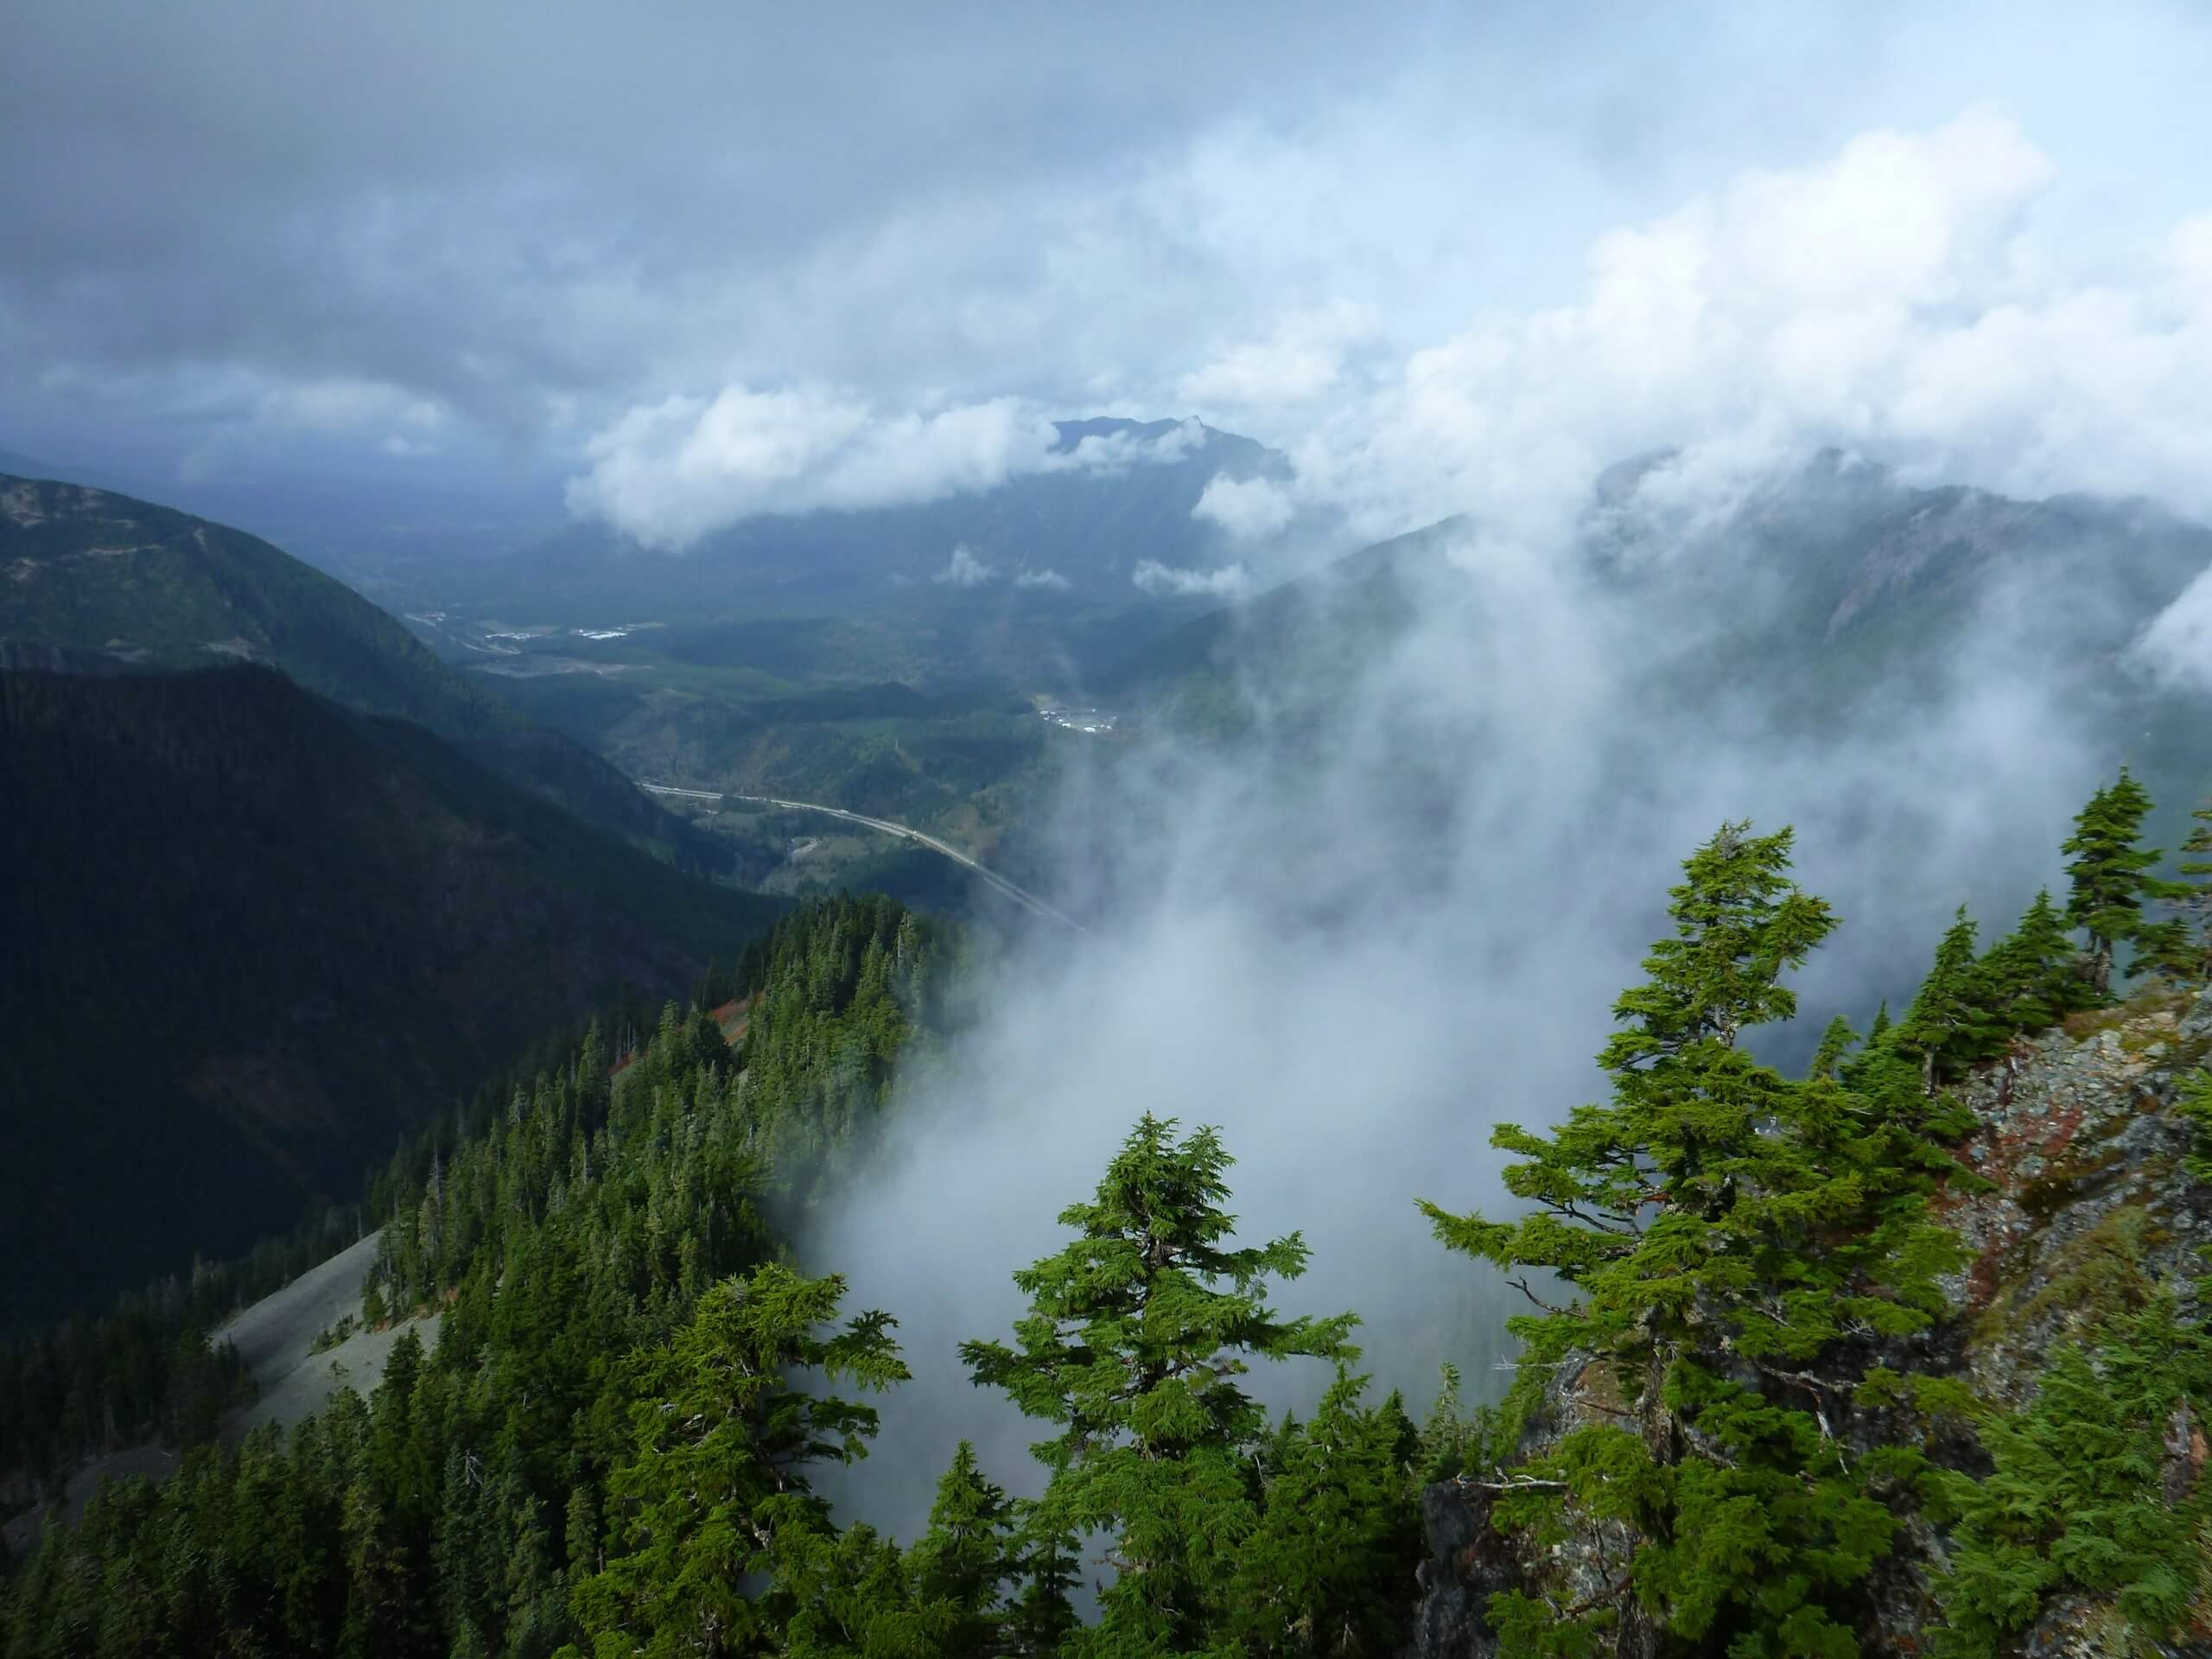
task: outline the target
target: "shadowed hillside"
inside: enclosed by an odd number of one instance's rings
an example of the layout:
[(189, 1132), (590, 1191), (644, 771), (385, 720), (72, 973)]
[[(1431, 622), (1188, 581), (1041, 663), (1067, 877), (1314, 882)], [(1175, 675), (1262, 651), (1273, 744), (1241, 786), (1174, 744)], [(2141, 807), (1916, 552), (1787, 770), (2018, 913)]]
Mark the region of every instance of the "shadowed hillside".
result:
[(774, 902), (682, 875), (500, 779), (417, 726), (348, 714), (259, 668), (96, 678), (22, 672), (0, 675), (0, 848), (12, 873), (0, 904), (0, 999), (10, 1011), (0, 1062), (0, 1235), (12, 1260), (44, 1264), (36, 1280), (9, 1286), (8, 1321), (39, 1317), (148, 1278), (188, 1252), (230, 1253), (296, 1218), (310, 1198), (350, 1192), (363, 1165), (535, 1037), (630, 986), (652, 996), (694, 984), (709, 957), (733, 957), (777, 912)]

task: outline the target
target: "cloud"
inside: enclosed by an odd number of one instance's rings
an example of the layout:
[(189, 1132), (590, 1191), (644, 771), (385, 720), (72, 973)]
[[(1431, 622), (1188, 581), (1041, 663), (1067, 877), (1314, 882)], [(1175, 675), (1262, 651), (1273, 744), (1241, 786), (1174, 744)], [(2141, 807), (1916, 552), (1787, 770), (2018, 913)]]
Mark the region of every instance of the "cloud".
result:
[(955, 546), (945, 569), (931, 578), (934, 582), (950, 585), (963, 588), (972, 588), (988, 584), (998, 579), (998, 570), (973, 554), (964, 544)]
[(2151, 622), (2133, 647), (2133, 658), (2166, 684), (2212, 694), (2212, 569), (2208, 569)]
[[(2060, 169), (2026, 228), (2073, 285), (2139, 294), (2145, 249), (2206, 203), (2194, 156), (2212, 149), (2212, 108), (2196, 94), (2212, 19), (2156, 0), (2082, 8), (1975, 0), (1866, 13), (1832, 0), (1777, 12), (1740, 0), (1694, 0), (1674, 10), (1377, 7), (1352, 41), (1327, 6), (1287, 3), (1257, 32), (1240, 8), (1204, 9), (1131, 31), (1083, 11), (931, 26), (873, 0), (861, 6), (874, 56), (808, 14), (734, 14), (686, 1), (622, 28), (571, 0), (530, 14), (531, 53), (515, 58), (511, 8), (381, 7), (310, 24), (279, 0), (236, 0), (221, 27), (188, 31), (151, 0), (40, 9), (0, 61), (0, 149), (43, 161), (0, 180), (0, 429), (38, 447), (197, 448), (251, 413), (207, 408), (205, 391), (226, 378), (384, 380), (451, 412), (440, 466), (475, 483), (488, 456), (554, 492), (590, 435), (677, 391), (711, 398), (720, 386), (849, 388), (872, 409), (934, 410), (1016, 395), (1056, 414), (1176, 410), (1183, 384), (1288, 401), (1223, 406), (1268, 442), (1330, 441), (1408, 350), (1454, 339), (1484, 310), (1526, 317), (1572, 302), (1587, 248), (1611, 226), (1652, 226), (1699, 192), (1755, 168), (1789, 172), (1867, 132), (1925, 132), (1980, 96), (1997, 99)], [(1343, 306), (1367, 308), (1382, 331), (1342, 353), (1298, 330)], [(300, 64), (344, 74), (367, 95), (334, 106)], [(302, 429), (300, 465), (363, 446)]]
[(757, 514), (901, 505), (988, 489), (1012, 476), (1051, 467), (1057, 433), (1049, 421), (1013, 398), (925, 412), (879, 413), (861, 401), (817, 389), (761, 391), (731, 385), (709, 402), (681, 396), (631, 411), (589, 441), (588, 471), (569, 483), (567, 497), (571, 512), (603, 519), (646, 545), (680, 550), (715, 530)]
[(1663, 446), (1677, 452), (1676, 477), (1699, 474), (1717, 491), (1763, 474), (1783, 455), (1820, 444), (1844, 445), (1901, 465), (1914, 477), (1973, 482), (2026, 497), (2067, 490), (2153, 494), (2196, 513), (2212, 512), (2212, 477), (2196, 461), (2212, 422), (2212, 219), (2186, 219), (2153, 248), (2102, 253), (2088, 268), (2035, 233), (2035, 212), (2059, 179), (2055, 162), (2002, 113), (1978, 107), (1926, 132), (1880, 130), (1855, 137), (1830, 159), (1799, 169), (1749, 169), (1660, 219), (1606, 232), (1591, 245), (1581, 295), (1563, 306), (1483, 313), (1453, 335), (1410, 353), (1393, 382), (1334, 414), (1296, 448), (1302, 494), (1345, 501), (1376, 531), (1454, 510), (1556, 515), (1611, 461)]
[(758, 515), (905, 506), (988, 490), (1020, 475), (1060, 472), (1114, 476), (1138, 466), (1173, 463), (1204, 446), (1206, 429), (1193, 419), (1149, 437), (1132, 430), (1090, 435), (1065, 448), (1052, 419), (1039, 408), (1013, 397), (924, 411), (880, 411), (858, 397), (813, 387), (766, 391), (730, 385), (710, 401), (681, 396), (632, 409), (587, 442), (588, 470), (569, 480), (565, 499), (572, 514), (599, 518), (645, 545), (680, 551), (712, 532)]
[(1296, 504), (1289, 490), (1265, 477), (1240, 480), (1217, 474), (1208, 484), (1192, 512), (1193, 517), (1211, 521), (1236, 539), (1261, 539), (1279, 533), (1296, 516)]
[(1263, 411), (1314, 399), (1337, 385), (1346, 350), (1377, 334), (1380, 322), (1372, 308), (1340, 298), (1324, 307), (1286, 312), (1266, 337), (1233, 346), (1205, 367), (1179, 379), (1175, 396), (1185, 404), (1237, 407)]
[(1066, 591), (1071, 585), (1068, 580), (1058, 571), (1049, 568), (1035, 569), (1025, 567), (1014, 575), (1014, 584), (1018, 588), (1057, 591)]
[[(1495, 1277), (1442, 1255), (1410, 1207), (1418, 1195), (1457, 1206), (1503, 1205), (1491, 1125), (1550, 1122), (1603, 1089), (1591, 1065), (1620, 987), (1633, 982), (1682, 855), (1729, 817), (1797, 828), (1800, 878), (1845, 918), (1799, 983), (1808, 1027), (1910, 994), (1951, 907), (1965, 898), (1993, 938), (2057, 868), (2070, 813), (2118, 760), (2053, 645), (2072, 622), (2025, 570), (2006, 576), (1905, 683), (1857, 682), (1813, 719), (1789, 709), (1806, 683), (1713, 671), (1777, 623), (1792, 541), (1761, 516), (1795, 499), (1812, 530), (1864, 548), (1897, 499), (1867, 456), (2025, 493), (2083, 486), (2208, 501), (2181, 435), (2205, 430), (2206, 237), (2191, 220), (2151, 248), (2107, 249), (2085, 268), (2037, 231), (2061, 173), (2013, 120), (1979, 109), (1925, 129), (1877, 128), (1806, 166), (1735, 169), (1687, 200), (1593, 238), (1579, 291), (1548, 304), (1483, 308), (1325, 410), (1294, 447), (1294, 504), (1340, 503), (1376, 534), (1474, 508), (1446, 557), (1410, 575), (1406, 628), (1363, 658), (1306, 652), (1281, 676), (1228, 679), (1247, 723), (1234, 744), (1179, 741), (1160, 719), (1110, 766), (1071, 772), (1038, 885), (1093, 925), (1077, 948), (1041, 933), (986, 988), (939, 1070), (913, 1075), (880, 1158), (807, 1243), (815, 1260), (853, 1265), (857, 1296), (899, 1311), (918, 1382), (887, 1402), (885, 1447), (854, 1506), (900, 1530), (916, 1526), (950, 1437), (974, 1437), (995, 1478), (1021, 1481), (1032, 1427), (966, 1388), (953, 1344), (1002, 1331), (1021, 1303), (1005, 1275), (1056, 1242), (1055, 1211), (1084, 1194), (1139, 1109), (1224, 1127), (1243, 1239), (1305, 1227), (1314, 1271), (1277, 1297), (1288, 1313), (1357, 1307), (1378, 1380), (1418, 1392), (1447, 1356), (1491, 1383), (1505, 1300)], [(2212, 629), (2209, 575), (2144, 636), (2145, 658), (2199, 673)], [(1135, 579), (1148, 592), (1198, 592), (1237, 576), (1144, 563)], [(1264, 1373), (1254, 1383), (1278, 1404), (1304, 1404), (1319, 1380)], [(969, 1220), (920, 1258), (897, 1248), (951, 1209)], [(1805, 463), (1823, 445), (1849, 451), (1822, 495)], [(1589, 516), (1592, 486), (1611, 463), (1643, 455), (1610, 481), (1606, 511)], [(1626, 552), (1601, 579), (1589, 537)]]
[(1140, 590), (1156, 596), (1205, 597), (1236, 601), (1252, 591), (1252, 579), (1245, 566), (1237, 563), (1211, 570), (1167, 565), (1149, 558), (1137, 562), (1131, 580)]
[(1052, 459), (1056, 467), (1106, 476), (1118, 475), (1138, 465), (1173, 463), (1204, 448), (1208, 437), (1204, 424), (1193, 417), (1174, 423), (1166, 432), (1150, 435), (1132, 430), (1087, 434)]

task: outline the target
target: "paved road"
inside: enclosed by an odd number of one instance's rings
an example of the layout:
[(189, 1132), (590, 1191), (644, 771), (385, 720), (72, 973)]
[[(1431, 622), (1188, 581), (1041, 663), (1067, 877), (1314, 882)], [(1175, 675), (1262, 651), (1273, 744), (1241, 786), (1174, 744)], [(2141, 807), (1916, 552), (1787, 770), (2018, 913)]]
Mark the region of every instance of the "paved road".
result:
[(679, 789), (667, 785), (643, 783), (639, 785), (652, 793), (701, 799), (728, 799), (786, 809), (819, 812), (923, 845), (972, 871), (988, 886), (1033, 913), (1052, 919), (1078, 932), (1085, 931), (1080, 925), (1034, 894), (987, 868), (973, 857), (942, 840), (907, 826), (821, 804), (770, 798)]

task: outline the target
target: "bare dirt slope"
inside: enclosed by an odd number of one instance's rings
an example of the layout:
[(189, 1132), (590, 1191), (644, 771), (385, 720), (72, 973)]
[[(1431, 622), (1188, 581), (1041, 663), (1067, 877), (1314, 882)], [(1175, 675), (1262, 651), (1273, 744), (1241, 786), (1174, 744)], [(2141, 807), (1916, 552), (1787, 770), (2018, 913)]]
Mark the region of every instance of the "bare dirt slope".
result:
[[(435, 1347), (441, 1325), (437, 1315), (402, 1322), (380, 1331), (359, 1332), (320, 1355), (309, 1352), (315, 1337), (349, 1314), (359, 1317), (364, 1277), (375, 1258), (379, 1235), (372, 1234), (235, 1316), (214, 1333), (215, 1341), (232, 1341), (258, 1388), (255, 1402), (230, 1414), (222, 1425), (223, 1439), (234, 1443), (266, 1422), (288, 1427), (325, 1406), (342, 1386), (366, 1394), (376, 1386), (391, 1348), (408, 1330), (417, 1332), (426, 1347)], [(87, 1460), (70, 1478), (59, 1512), (64, 1522), (73, 1526), (104, 1479), (143, 1477), (159, 1482), (177, 1467), (177, 1454), (171, 1449), (144, 1444)], [(4, 1529), (5, 1548), (16, 1559), (35, 1546), (44, 1516), (35, 1510), (10, 1520)]]
[(267, 1421), (288, 1427), (321, 1408), (343, 1386), (365, 1394), (375, 1386), (390, 1351), (406, 1331), (416, 1331), (427, 1346), (435, 1346), (439, 1317), (399, 1322), (382, 1331), (359, 1331), (321, 1355), (309, 1352), (316, 1336), (346, 1318), (360, 1313), (363, 1278), (374, 1260), (380, 1235), (373, 1233), (234, 1317), (214, 1334), (217, 1341), (232, 1341), (259, 1389), (255, 1402), (232, 1414), (224, 1425), (225, 1438), (236, 1440)]

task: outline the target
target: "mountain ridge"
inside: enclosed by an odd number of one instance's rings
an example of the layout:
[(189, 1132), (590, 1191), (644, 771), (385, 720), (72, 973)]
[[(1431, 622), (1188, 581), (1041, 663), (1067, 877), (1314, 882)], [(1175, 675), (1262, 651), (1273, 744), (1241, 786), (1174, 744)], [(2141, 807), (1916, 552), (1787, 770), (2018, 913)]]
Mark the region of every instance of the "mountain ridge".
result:
[(601, 759), (572, 741), (537, 728), (472, 678), (452, 671), (400, 621), (339, 581), (257, 537), (170, 507), (91, 486), (0, 474), (0, 668), (34, 668), (78, 674), (191, 669), (235, 659), (272, 665), (309, 690), (363, 712), (410, 719), (460, 746), (495, 771), (592, 823), (686, 867), (720, 871), (730, 868), (731, 849), (654, 805)]

